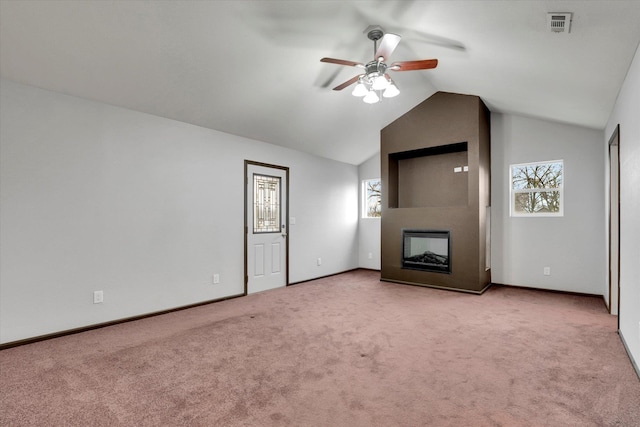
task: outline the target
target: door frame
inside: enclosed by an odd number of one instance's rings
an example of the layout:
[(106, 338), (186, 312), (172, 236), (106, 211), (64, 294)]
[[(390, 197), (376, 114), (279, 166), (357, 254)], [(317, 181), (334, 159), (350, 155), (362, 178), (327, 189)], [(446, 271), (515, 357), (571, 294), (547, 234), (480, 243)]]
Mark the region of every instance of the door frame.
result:
[(249, 165), (257, 166), (281, 170), (285, 171), (286, 177), (286, 184), (284, 189), (286, 196), (286, 202), (283, 211), (284, 216), (283, 221), (287, 226), (287, 236), (285, 240), (285, 287), (289, 285), (289, 240), (290, 235), (289, 218), (289, 167), (259, 162), (245, 159), (244, 162), (244, 245), (244, 296), (248, 296), (248, 224), (247, 217), (249, 212), (248, 199), (248, 188), (249, 184), (248, 173)]
[[(619, 330), (620, 308), (620, 238), (621, 234), (620, 211), (620, 127), (618, 123), (615, 128), (608, 142), (609, 164), (609, 176), (611, 177), (611, 166), (612, 162), (616, 162), (617, 166), (617, 186), (617, 194), (614, 195), (617, 201), (617, 206), (612, 206), (611, 202), (612, 198), (611, 190), (613, 185), (610, 178), (609, 183), (609, 198), (608, 202), (609, 210), (609, 222), (608, 226), (609, 234), (609, 251), (608, 255), (609, 263), (609, 311), (611, 314), (611, 302), (612, 291), (617, 285), (617, 305), (618, 327)], [(612, 234), (611, 219), (612, 215), (617, 215), (617, 246), (612, 248)], [(612, 283), (612, 255), (613, 251), (617, 252), (617, 266), (614, 266), (613, 268), (617, 268), (617, 284)], [(612, 146), (617, 146), (617, 154), (616, 158), (612, 158)]]

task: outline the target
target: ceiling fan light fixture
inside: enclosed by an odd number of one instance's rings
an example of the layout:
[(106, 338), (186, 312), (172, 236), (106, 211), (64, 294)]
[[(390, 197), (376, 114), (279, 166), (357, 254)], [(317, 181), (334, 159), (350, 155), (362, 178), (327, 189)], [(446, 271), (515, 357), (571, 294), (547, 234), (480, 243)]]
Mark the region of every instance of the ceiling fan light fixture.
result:
[(368, 104), (373, 104), (379, 102), (379, 100), (380, 100), (378, 96), (375, 92), (374, 90), (370, 90), (367, 95), (363, 98), (363, 101)]
[(360, 80), (352, 92), (352, 95), (358, 97), (362, 97), (367, 95), (369, 91), (368, 90), (365, 84)]
[(372, 89), (377, 90), (382, 90), (386, 89), (389, 85), (390, 83), (384, 75), (379, 75), (373, 79)]
[(388, 87), (387, 87), (383, 93), (383, 97), (387, 98), (391, 98), (397, 96), (400, 92), (398, 88), (391, 82)]

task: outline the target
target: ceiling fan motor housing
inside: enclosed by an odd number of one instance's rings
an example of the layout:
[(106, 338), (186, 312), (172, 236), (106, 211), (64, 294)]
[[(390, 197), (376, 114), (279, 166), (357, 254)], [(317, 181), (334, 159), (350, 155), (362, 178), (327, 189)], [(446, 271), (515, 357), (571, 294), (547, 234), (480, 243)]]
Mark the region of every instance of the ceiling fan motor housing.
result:
[(388, 67), (384, 62), (378, 61), (372, 61), (367, 63), (365, 67), (366, 70), (365, 75), (367, 79), (371, 80), (379, 76), (384, 75)]

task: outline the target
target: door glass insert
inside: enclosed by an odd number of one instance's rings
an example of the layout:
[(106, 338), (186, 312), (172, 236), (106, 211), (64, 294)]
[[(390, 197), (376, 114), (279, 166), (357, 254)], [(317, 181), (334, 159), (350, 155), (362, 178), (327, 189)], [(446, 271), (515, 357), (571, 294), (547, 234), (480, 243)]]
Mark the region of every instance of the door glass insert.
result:
[(253, 176), (254, 186), (254, 210), (253, 233), (267, 233), (280, 232), (280, 201), (281, 177), (277, 177), (255, 174)]

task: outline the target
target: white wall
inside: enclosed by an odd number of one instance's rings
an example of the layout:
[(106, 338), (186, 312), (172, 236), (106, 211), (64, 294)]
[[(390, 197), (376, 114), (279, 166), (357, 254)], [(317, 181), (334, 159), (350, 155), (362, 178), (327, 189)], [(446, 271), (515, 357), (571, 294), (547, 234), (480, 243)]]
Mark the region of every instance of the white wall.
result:
[[(243, 245), (244, 159), (290, 166), (290, 215), (296, 217), (296, 224), (290, 227), (290, 279), (292, 283), (356, 268), (358, 264), (357, 247), (357, 227), (358, 167), (324, 159), (292, 150), (178, 122), (1, 80), (0, 85), (0, 339), (2, 343), (243, 293), (244, 258)], [(104, 290), (104, 304), (92, 305), (93, 290)], [(220, 273), (221, 284), (211, 285), (211, 275)], [(316, 257), (323, 257), (322, 266), (316, 266)]]
[[(640, 174), (640, 48), (638, 48), (604, 132), (604, 139), (605, 150), (616, 125), (620, 124), (620, 204), (621, 208), (620, 235), (620, 332), (636, 364), (636, 370), (640, 363)], [(609, 227), (605, 220), (603, 228)], [(609, 159), (602, 161), (606, 165)]]
[[(505, 114), (491, 114), (492, 222), (492, 282), (513, 285), (603, 295), (605, 291), (605, 235), (602, 225), (605, 220), (602, 205), (604, 197), (602, 131)], [(564, 217), (509, 217), (509, 164), (564, 159)], [(551, 268), (551, 276), (544, 276), (542, 269), (547, 266)]]
[[(362, 203), (363, 199), (362, 188), (362, 181), (368, 179), (381, 178), (380, 152), (358, 166), (359, 174), (359, 202), (358, 206), (359, 212), (359, 248), (358, 267), (377, 270), (381, 270), (381, 223), (379, 218), (362, 218)], [(371, 253), (371, 258), (368, 257)]]

